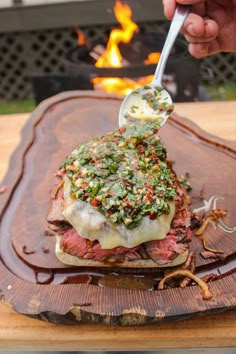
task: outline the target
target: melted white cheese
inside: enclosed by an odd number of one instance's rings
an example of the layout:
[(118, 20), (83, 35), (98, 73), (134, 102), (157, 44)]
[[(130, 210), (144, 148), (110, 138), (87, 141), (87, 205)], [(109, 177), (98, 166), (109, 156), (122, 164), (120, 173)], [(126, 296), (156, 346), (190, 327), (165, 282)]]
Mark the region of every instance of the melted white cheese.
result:
[(64, 206), (63, 215), (76, 230), (80, 236), (88, 239), (92, 241), (98, 240), (102, 249), (111, 249), (120, 246), (131, 248), (136, 246), (144, 242), (165, 238), (170, 228), (171, 222), (175, 213), (175, 206), (174, 202), (169, 202), (170, 211), (169, 214), (163, 214), (154, 220), (150, 220), (149, 217), (144, 217), (139, 225), (133, 229), (128, 229), (122, 224), (114, 224), (110, 222), (95, 208), (88, 203), (80, 200), (75, 200), (71, 198), (70, 183), (69, 179), (66, 176), (64, 183)]

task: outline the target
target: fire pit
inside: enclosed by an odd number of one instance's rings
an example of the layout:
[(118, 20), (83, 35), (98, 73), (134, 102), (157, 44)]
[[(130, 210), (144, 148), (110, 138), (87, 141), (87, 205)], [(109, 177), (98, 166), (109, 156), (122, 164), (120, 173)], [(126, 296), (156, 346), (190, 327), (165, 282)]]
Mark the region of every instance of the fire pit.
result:
[[(166, 36), (166, 34), (153, 32), (140, 33), (137, 24), (133, 22), (131, 18), (132, 14), (131, 10), (128, 6), (117, 1), (114, 8), (115, 15), (121, 27), (112, 30), (108, 40), (101, 38), (94, 43), (88, 42), (80, 30), (77, 31), (78, 35), (78, 45), (67, 52), (65, 60), (65, 69), (67, 74), (89, 80), (93, 83), (94, 89), (105, 91), (111, 93), (120, 93), (125, 95), (137, 87), (150, 83), (162, 50)], [(173, 49), (167, 65), (163, 84), (168, 89), (174, 101), (192, 101), (197, 99), (200, 67), (199, 62), (188, 55), (186, 44), (183, 40), (178, 39)]]
[[(97, 44), (93, 47), (92, 45), (81, 45), (71, 48), (67, 53), (64, 61), (66, 73), (70, 76), (77, 77), (78, 80), (88, 81), (93, 83), (93, 89), (104, 90), (97, 84), (99, 79), (110, 79), (111, 86), (108, 92), (123, 93), (128, 93), (129, 87), (134, 88), (144, 84), (148, 84), (151, 80), (156, 67), (156, 63), (145, 63), (146, 58), (150, 57), (150, 53), (156, 53), (161, 52), (165, 38), (165, 34), (149, 32), (142, 34), (139, 33), (134, 35), (132, 41), (127, 45), (120, 45), (119, 48), (124, 62), (129, 63), (125, 66), (119, 67), (96, 67), (96, 61), (94, 58), (97, 48), (101, 48), (103, 44)], [(169, 91), (172, 97), (175, 102), (197, 101), (200, 72), (200, 66), (198, 61), (188, 55), (186, 43), (182, 40), (178, 39), (173, 49), (166, 67), (164, 78), (164, 85)], [(120, 84), (117, 91), (115, 86), (119, 77)]]
[[(132, 21), (132, 13), (128, 5), (122, 4), (120, 0), (117, 0), (114, 9), (115, 16), (120, 24), (120, 28), (115, 28), (110, 31), (109, 38), (98, 38), (88, 41), (81, 30), (77, 28), (78, 40), (78, 45), (68, 50), (63, 61), (64, 62), (65, 74), (60, 77), (49, 77), (43, 88), (37, 96), (41, 101), (48, 89), (52, 91), (51, 95), (62, 91), (77, 89), (87, 90), (88, 89), (104, 91), (110, 93), (117, 93), (126, 95), (132, 90), (136, 88), (150, 83), (162, 50), (166, 35), (164, 32), (140, 31), (138, 25)], [(194, 101), (198, 99), (198, 91), (200, 75), (200, 62), (188, 54), (186, 42), (181, 39), (177, 39), (170, 56), (166, 68), (163, 83), (163, 85), (170, 93), (174, 102), (179, 102)], [(46, 78), (35, 78), (41, 87)], [(47, 98), (51, 94), (47, 93)]]

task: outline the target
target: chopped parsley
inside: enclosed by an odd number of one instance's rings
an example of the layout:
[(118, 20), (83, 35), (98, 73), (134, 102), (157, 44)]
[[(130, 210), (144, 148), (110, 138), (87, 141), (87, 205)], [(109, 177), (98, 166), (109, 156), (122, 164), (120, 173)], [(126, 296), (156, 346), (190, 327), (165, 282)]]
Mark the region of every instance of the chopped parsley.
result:
[(153, 89), (153, 87), (145, 86), (144, 89), (149, 90), (144, 94), (142, 95), (142, 99), (146, 101), (147, 101), (148, 105), (155, 111), (160, 113), (161, 112), (166, 112), (170, 113), (173, 111), (174, 107), (174, 105), (167, 102), (164, 102), (162, 91), (162, 87), (155, 86)]

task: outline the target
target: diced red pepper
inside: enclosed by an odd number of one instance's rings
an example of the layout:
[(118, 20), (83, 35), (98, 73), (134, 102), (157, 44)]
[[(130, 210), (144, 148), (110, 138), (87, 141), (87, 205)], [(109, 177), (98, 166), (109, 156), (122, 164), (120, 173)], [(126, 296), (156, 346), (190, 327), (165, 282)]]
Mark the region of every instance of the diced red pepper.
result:
[(140, 153), (144, 153), (145, 151), (145, 149), (143, 145), (140, 145), (138, 146)]
[(119, 127), (119, 131), (122, 135), (125, 131), (127, 129), (125, 127), (121, 127), (120, 129)]
[(149, 201), (153, 201), (153, 197), (149, 194), (148, 193), (145, 195), (146, 199), (148, 199)]
[(146, 184), (146, 188), (153, 194), (155, 194), (155, 190), (153, 188), (150, 184)]
[(95, 207), (98, 206), (99, 202), (96, 198), (94, 198), (91, 204), (91, 205)]
[(150, 220), (154, 220), (155, 219), (157, 215), (156, 212), (152, 212), (154, 211), (150, 212), (149, 217)]
[(129, 187), (132, 187), (132, 184), (128, 181), (125, 179), (123, 179), (124, 184)]

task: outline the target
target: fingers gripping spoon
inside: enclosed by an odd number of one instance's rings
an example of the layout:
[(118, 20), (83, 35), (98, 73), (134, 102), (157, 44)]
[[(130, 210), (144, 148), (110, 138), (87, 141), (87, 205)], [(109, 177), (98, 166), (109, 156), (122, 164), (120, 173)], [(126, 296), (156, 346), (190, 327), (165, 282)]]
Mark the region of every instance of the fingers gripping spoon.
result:
[(119, 127), (128, 122), (128, 120), (133, 118), (138, 119), (156, 119), (160, 121), (160, 127), (166, 122), (174, 108), (171, 97), (167, 91), (162, 86), (162, 79), (166, 63), (176, 38), (184, 23), (190, 10), (191, 6), (185, 5), (177, 5), (175, 12), (159, 61), (155, 72), (153, 81), (149, 85), (141, 87), (132, 91), (131, 93), (126, 96), (120, 108), (119, 115)]

